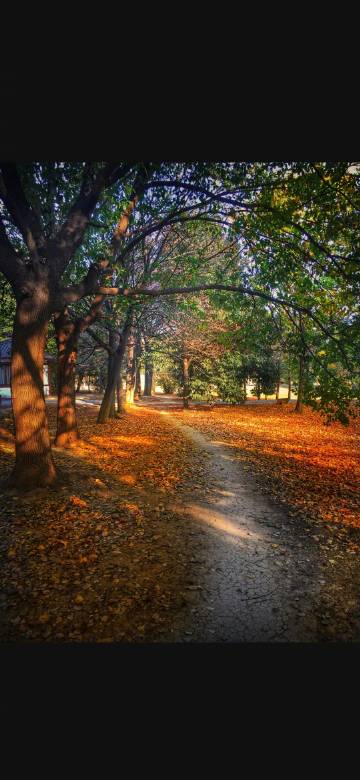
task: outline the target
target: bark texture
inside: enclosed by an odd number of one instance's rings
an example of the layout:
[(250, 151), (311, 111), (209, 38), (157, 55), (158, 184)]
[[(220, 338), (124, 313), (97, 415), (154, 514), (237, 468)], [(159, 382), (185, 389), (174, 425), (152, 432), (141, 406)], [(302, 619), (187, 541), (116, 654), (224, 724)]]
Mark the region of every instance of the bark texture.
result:
[(15, 316), (12, 346), (11, 373), (12, 406), (15, 425), (15, 441), (16, 460), (14, 469), (7, 484), (24, 490), (50, 485), (56, 481), (56, 473), (50, 447), (50, 439), (46, 414), (46, 408), (43, 387), (43, 372), (45, 349), (50, 311), (49, 306), (49, 295), (47, 283), (39, 279), (26, 296), (18, 302)]
[(134, 399), (137, 400), (141, 397), (141, 381), (140, 366), (140, 362), (142, 351), (141, 339), (138, 334), (136, 343), (135, 356), (135, 360), (136, 364), (135, 369), (136, 369), (135, 378), (135, 384)]
[(65, 310), (61, 315), (55, 318), (55, 323), (58, 352), (58, 396), (57, 419), (57, 430), (55, 440), (55, 446), (66, 448), (75, 446), (80, 437), (77, 425), (76, 412), (76, 401), (75, 374), (78, 349), (79, 329), (78, 325), (70, 320)]
[(124, 412), (124, 396), (121, 378), (117, 383), (116, 391), (117, 399), (117, 414), (123, 414)]
[(126, 404), (133, 404), (134, 400), (135, 384), (136, 376), (135, 353), (135, 338), (134, 329), (130, 328), (127, 344), (126, 351), (127, 358), (126, 373), (126, 397), (125, 395)]
[[(29, 196), (16, 163), (0, 161), (0, 198), (15, 229), (22, 236), (23, 245), (19, 250), (12, 242), (12, 232), (8, 233), (0, 212), (0, 268), (12, 287), (17, 303), (13, 334), (11, 369), (12, 403), (15, 428), (16, 462), (8, 483), (24, 490), (39, 486), (44, 487), (56, 481), (56, 472), (50, 449), (50, 442), (43, 387), (43, 366), (49, 318), (53, 313), (62, 311), (67, 304), (95, 293), (99, 282), (100, 265), (92, 264), (82, 282), (64, 289), (61, 284), (61, 277), (82, 241), (93, 211), (103, 191), (128, 174), (134, 163), (104, 163), (88, 162), (84, 164), (79, 190), (71, 205), (62, 224), (55, 226), (54, 200), (49, 208), (52, 218), (48, 219), (48, 207), (42, 215), (40, 201), (34, 206)], [(126, 226), (119, 225), (120, 236), (126, 229), (130, 215), (143, 191), (148, 173), (142, 164), (138, 167), (131, 201), (126, 210)], [(64, 369), (62, 394), (67, 383), (71, 386), (72, 380)], [(67, 419), (63, 405), (60, 409), (61, 425)], [(54, 180), (50, 177), (49, 192), (54, 194)]]
[(145, 376), (144, 391), (143, 395), (147, 397), (151, 397), (152, 393), (153, 383), (153, 362), (152, 358), (151, 349), (147, 341), (145, 339)]
[(129, 334), (132, 326), (132, 313), (128, 312), (121, 335), (118, 347), (113, 353), (111, 365), (109, 368), (109, 373), (107, 383), (97, 419), (97, 423), (104, 423), (109, 419), (111, 412), (112, 405), (114, 401), (117, 385), (120, 380)]

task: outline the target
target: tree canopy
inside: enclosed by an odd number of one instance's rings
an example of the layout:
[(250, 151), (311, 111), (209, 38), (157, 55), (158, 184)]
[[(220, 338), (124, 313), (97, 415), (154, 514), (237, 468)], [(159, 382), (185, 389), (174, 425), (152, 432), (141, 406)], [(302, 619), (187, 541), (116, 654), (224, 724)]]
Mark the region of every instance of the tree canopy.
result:
[(94, 378), (105, 393), (98, 420), (104, 422), (114, 411), (115, 393), (120, 403), (122, 377), (135, 388), (137, 370), (142, 364), (149, 373), (154, 367), (179, 389), (187, 403), (191, 396), (209, 398), (214, 394), (232, 403), (243, 400), (247, 380), (253, 380), (255, 394), (271, 394), (289, 375), (298, 396), (297, 411), (307, 402), (324, 414), (327, 421), (338, 419), (344, 423), (358, 410), (359, 394), (360, 321), (359, 316), (360, 261), (359, 224), (360, 163), (354, 162), (62, 162), (0, 163), (0, 256), (1, 336), (13, 331), (12, 388), (17, 444), (16, 481), (50, 483), (55, 479), (41, 377), (45, 346), (49, 337), (58, 357), (58, 444), (65, 447), (76, 440), (75, 382), (82, 363), (91, 361)]

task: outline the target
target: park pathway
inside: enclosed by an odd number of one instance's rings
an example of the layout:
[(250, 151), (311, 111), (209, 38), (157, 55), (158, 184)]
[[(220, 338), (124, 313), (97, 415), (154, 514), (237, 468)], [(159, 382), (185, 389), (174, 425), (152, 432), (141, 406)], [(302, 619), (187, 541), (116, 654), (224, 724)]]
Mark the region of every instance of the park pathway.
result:
[(333, 589), (329, 604), (327, 589), (327, 567), (321, 558), (318, 542), (313, 539), (313, 531), (304, 520), (294, 519), (286, 509), (270, 497), (261, 493), (261, 485), (244, 470), (235, 451), (218, 441), (212, 441), (171, 413), (179, 405), (173, 398), (159, 396), (151, 399), (143, 399), (137, 403), (157, 410), (170, 426), (174, 426), (193, 442), (200, 456), (206, 456), (208, 485), (202, 495), (184, 492), (181, 503), (177, 500), (172, 507), (179, 516), (187, 517), (193, 526), (192, 535), (196, 552), (191, 559), (193, 578), (188, 590), (187, 626), (181, 636), (171, 635), (172, 640), (203, 642), (282, 641), (312, 641), (340, 638), (343, 630), (343, 602), (336, 603), (336, 593), (342, 589), (341, 581), (335, 589), (329, 577), (329, 587)]
[[(54, 456), (65, 482), (56, 490), (19, 496), (6, 491), (0, 494), (0, 637), (2, 641), (163, 642), (249, 642), (360, 641), (360, 570), (356, 551), (360, 546), (360, 529), (347, 529), (303, 516), (264, 492), (260, 476), (249, 472), (240, 450), (216, 433), (203, 434), (200, 414), (182, 412), (178, 398), (164, 396), (140, 400), (124, 416), (98, 427), (95, 423), (100, 397), (85, 395), (77, 398), (79, 423), (83, 438), (74, 450), (54, 451)], [(0, 475), (8, 473), (14, 456), (10, 415), (4, 411), (1, 422), (0, 449)], [(55, 433), (56, 415), (53, 399), (48, 399), (50, 428)]]

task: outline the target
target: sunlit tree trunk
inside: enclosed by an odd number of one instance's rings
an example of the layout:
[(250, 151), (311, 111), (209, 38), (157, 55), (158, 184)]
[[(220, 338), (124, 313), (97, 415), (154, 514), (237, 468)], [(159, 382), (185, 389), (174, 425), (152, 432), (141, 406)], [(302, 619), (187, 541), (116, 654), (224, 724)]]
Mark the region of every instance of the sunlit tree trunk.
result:
[(127, 342), (132, 323), (131, 314), (126, 318), (119, 345), (115, 351), (107, 379), (107, 383), (97, 419), (97, 423), (102, 423), (108, 420), (110, 416), (112, 404), (114, 400), (117, 384), (120, 380), (121, 372), (126, 351)]
[(142, 353), (142, 349), (141, 342), (139, 335), (138, 335), (136, 344), (135, 357), (136, 369), (135, 378), (135, 382), (134, 399), (137, 400), (141, 397), (141, 382), (140, 365), (140, 361)]
[(153, 381), (153, 364), (152, 359), (151, 350), (147, 341), (145, 341), (145, 354), (144, 358), (145, 364), (145, 378), (144, 391), (143, 395), (148, 397), (152, 395)]
[(119, 378), (123, 360), (124, 352), (123, 350), (122, 353), (116, 353), (113, 358), (108, 375), (106, 387), (100, 408), (97, 420), (98, 423), (103, 423), (112, 416), (112, 410), (114, 406), (114, 400), (115, 392)]
[(78, 349), (79, 330), (76, 324), (72, 322), (65, 312), (55, 318), (55, 326), (58, 351), (58, 395), (57, 418), (57, 428), (55, 440), (55, 446), (67, 448), (75, 446), (80, 437), (78, 431), (76, 413), (75, 373)]
[(117, 414), (122, 414), (124, 411), (124, 398), (122, 384), (121, 378), (117, 383), (116, 389), (117, 403)]
[(115, 410), (113, 415), (112, 410), (115, 405), (115, 392), (119, 378), (124, 355), (124, 350), (121, 354), (115, 352), (108, 375), (104, 396), (101, 403), (97, 420), (98, 423), (103, 423), (111, 417), (115, 415)]
[(140, 367), (138, 364), (136, 370), (135, 390), (134, 395), (134, 399), (137, 400), (141, 397), (141, 380)]
[(145, 369), (145, 380), (144, 391), (143, 395), (146, 396), (151, 396), (152, 394), (153, 382), (153, 368), (148, 363)]
[(15, 317), (12, 344), (11, 373), (12, 406), (15, 426), (15, 445), (16, 457), (15, 466), (7, 484), (23, 490), (51, 485), (56, 481), (56, 473), (51, 451), (43, 384), (43, 373), (45, 350), (50, 312), (49, 303), (49, 291), (46, 283), (39, 279), (29, 294), (18, 302)]
[(126, 353), (127, 357), (126, 370), (126, 394), (125, 396), (126, 404), (133, 404), (134, 400), (135, 382), (136, 377), (135, 356), (135, 336), (133, 328), (131, 328), (129, 334), (127, 344)]
[(153, 367), (146, 363), (145, 368), (145, 379), (144, 392), (144, 396), (151, 396), (152, 394), (153, 380)]

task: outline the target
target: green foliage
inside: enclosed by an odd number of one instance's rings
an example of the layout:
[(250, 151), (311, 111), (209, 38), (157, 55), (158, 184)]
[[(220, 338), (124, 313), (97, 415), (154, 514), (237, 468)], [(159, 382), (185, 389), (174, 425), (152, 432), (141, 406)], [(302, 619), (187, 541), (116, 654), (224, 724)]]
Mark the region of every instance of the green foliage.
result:
[[(155, 357), (168, 388), (181, 386), (181, 361), (186, 353), (191, 358), (190, 381), (192, 398), (209, 398), (215, 392), (226, 401), (239, 402), (246, 378), (255, 382), (254, 393), (272, 394), (279, 379), (287, 378), (290, 369), (295, 388), (299, 381), (299, 355), (305, 355), (304, 401), (319, 409), (329, 421), (336, 419), (343, 421), (356, 410), (359, 399), (360, 329), (360, 240), (359, 236), (360, 182), (359, 164), (344, 162), (274, 162), (151, 163), (153, 186), (147, 188), (133, 215), (126, 240), (134, 247), (113, 264), (113, 282), (120, 286), (184, 287), (212, 283), (236, 285), (272, 298), (273, 302), (254, 295), (214, 291), (203, 294), (151, 301), (139, 295), (133, 303), (140, 328), (169, 352), (162, 365), (160, 352)], [(46, 239), (55, 235), (79, 192), (86, 162), (21, 162), (18, 167), (25, 194), (40, 217)], [(105, 256), (112, 257), (113, 229), (131, 195), (134, 178), (133, 173), (125, 181), (106, 190), (96, 207), (83, 241), (67, 268), (61, 283), (76, 283), (85, 276), (91, 262)], [(8, 283), (0, 277), (0, 338), (10, 332), (16, 304)], [(104, 306), (103, 327), (120, 328), (129, 305), (128, 299), (117, 297)], [(23, 240), (2, 204), (0, 207), (8, 235), (15, 248), (24, 254)], [(70, 313), (75, 317), (85, 314), (90, 302), (88, 298), (73, 305)], [(50, 328), (48, 350), (56, 352)], [(136, 244), (144, 229), (150, 231)], [(292, 305), (275, 303), (280, 299)]]
[(9, 284), (3, 275), (0, 272), (0, 339), (8, 337), (12, 332), (13, 323), (16, 307), (16, 302)]
[(323, 368), (315, 372), (313, 366), (309, 368), (306, 381), (304, 397), (306, 402), (313, 408), (321, 413), (324, 419), (327, 424), (336, 421), (340, 422), (345, 425), (349, 424), (350, 417), (357, 416), (360, 412), (359, 397), (359, 377), (353, 378), (346, 374), (340, 365), (335, 365), (331, 370)]
[(278, 364), (270, 357), (264, 357), (258, 356), (248, 363), (248, 377), (253, 380), (255, 384), (252, 393), (256, 397), (262, 394), (267, 395), (272, 395), (275, 391), (277, 383), (280, 380)]
[(217, 390), (216, 386), (212, 383), (210, 379), (204, 378), (199, 377), (201, 376), (196, 376), (196, 370), (195, 370), (190, 380), (190, 397), (194, 400), (205, 401), (209, 402), (215, 399), (217, 395)]
[(244, 363), (240, 354), (228, 352), (214, 364), (214, 379), (217, 389), (219, 395), (222, 400), (231, 403), (239, 403), (244, 401), (245, 397), (244, 383), (245, 375), (245, 368)]

